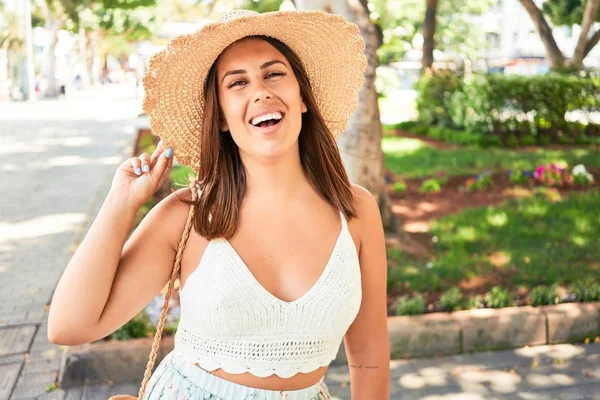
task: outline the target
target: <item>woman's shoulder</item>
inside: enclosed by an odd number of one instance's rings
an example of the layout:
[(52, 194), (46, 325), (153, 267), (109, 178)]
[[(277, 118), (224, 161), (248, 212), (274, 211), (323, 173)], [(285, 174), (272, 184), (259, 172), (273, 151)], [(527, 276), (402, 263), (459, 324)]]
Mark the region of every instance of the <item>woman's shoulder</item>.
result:
[(351, 183), (353, 192), (356, 202), (358, 218), (359, 219), (364, 216), (365, 213), (369, 213), (378, 208), (377, 201), (371, 192), (367, 189), (357, 184)]
[(193, 200), (191, 187), (186, 187), (174, 191), (157, 204), (151, 211), (154, 215), (153, 220), (158, 221), (160, 231), (174, 248), (177, 247), (185, 226), (191, 205), (185, 202), (190, 202)]
[(356, 228), (360, 235), (362, 237), (370, 232), (374, 227), (378, 227), (381, 223), (381, 216), (377, 200), (373, 194), (367, 189), (357, 184), (352, 183), (352, 188), (355, 199), (357, 217), (352, 221), (357, 228)]

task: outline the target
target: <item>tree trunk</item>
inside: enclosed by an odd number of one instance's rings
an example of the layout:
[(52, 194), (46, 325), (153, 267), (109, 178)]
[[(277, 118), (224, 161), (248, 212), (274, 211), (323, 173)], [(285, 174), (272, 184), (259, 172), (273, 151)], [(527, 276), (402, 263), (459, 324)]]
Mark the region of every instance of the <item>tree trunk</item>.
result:
[(585, 47), (584, 52), (583, 58), (587, 57), (587, 56), (592, 49), (600, 42), (600, 29), (598, 29), (590, 38)]
[(426, 0), (426, 9), (423, 27), (423, 40), (424, 38), (422, 54), (422, 69), (427, 72), (431, 70), (434, 60), (433, 53), (435, 46), (434, 38), (436, 27), (436, 20), (438, 0)]
[(86, 46), (87, 42), (87, 36), (80, 17), (80, 25), (78, 34), (79, 42), (79, 57), (81, 66), (80, 77), (80, 88), (83, 89), (88, 88), (90, 85), (89, 75), (88, 73), (87, 50)]
[(60, 28), (55, 29), (55, 27), (52, 27), (51, 35), (51, 39), (48, 50), (47, 64), (48, 80), (48, 87), (46, 93), (46, 97), (56, 97), (58, 94), (56, 86), (56, 55), (55, 53), (58, 40), (58, 32)]
[(45, 96), (53, 97), (57, 95), (56, 86), (56, 57), (55, 52), (58, 39), (58, 33), (64, 26), (67, 20), (66, 13), (60, 16), (56, 15), (56, 11), (50, 8), (45, 0), (36, 0), (36, 4), (41, 8), (44, 15), (46, 29), (50, 30), (51, 34), (51, 40), (49, 45), (47, 61), (48, 85), (48, 89)]
[(35, 87), (35, 73), (34, 62), (33, 43), (32, 30), (31, 15), (32, 7), (30, 0), (24, 0), (25, 11), (24, 13), (26, 18), (25, 25), (25, 38), (24, 38), (27, 78), (27, 97), (28, 101), (34, 101), (37, 99)]
[(550, 66), (550, 68), (554, 70), (564, 68), (565, 64), (565, 59), (558, 46), (553, 36), (552, 31), (541, 11), (532, 0), (519, 0), (522, 5), (530, 16), (539, 34), (546, 51)]
[(396, 230), (396, 221), (394, 215), (391, 211), (391, 202), (386, 190), (384, 179), (383, 154), (381, 146), (382, 130), (377, 95), (374, 84), (376, 69), (379, 63), (376, 51), (378, 46), (378, 39), (375, 28), (368, 17), (368, 13), (360, 0), (296, 0), (296, 5), (299, 10), (317, 9), (341, 15), (349, 21), (357, 24), (366, 44), (365, 52), (368, 60), (364, 83), (359, 93), (359, 105), (351, 117), (345, 132), (337, 138), (337, 142), (340, 149), (342, 159), (351, 181), (368, 189), (378, 201), (385, 229)]
[(586, 46), (588, 42), (588, 35), (591, 27), (598, 13), (598, 9), (600, 5), (600, 0), (587, 0), (581, 24), (581, 31), (572, 59), (569, 63), (569, 67), (581, 68), (584, 59), (586, 55)]
[(98, 53), (98, 32), (90, 32), (90, 40), (89, 44), (91, 56), (91, 71), (90, 78), (93, 86), (99, 83), (101, 79), (102, 68), (100, 55)]

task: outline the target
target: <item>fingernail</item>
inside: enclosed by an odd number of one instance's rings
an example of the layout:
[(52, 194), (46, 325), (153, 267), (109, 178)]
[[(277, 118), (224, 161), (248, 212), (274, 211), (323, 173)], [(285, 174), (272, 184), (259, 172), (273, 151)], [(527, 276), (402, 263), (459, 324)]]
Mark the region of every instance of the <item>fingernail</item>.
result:
[(141, 170), (138, 166), (135, 170), (135, 172), (138, 176), (141, 175)]
[(150, 168), (149, 169), (149, 164), (148, 166), (147, 164), (143, 166), (143, 171), (145, 172), (149, 172)]
[(170, 158), (172, 155), (172, 148), (168, 148), (165, 153), (166, 158)]

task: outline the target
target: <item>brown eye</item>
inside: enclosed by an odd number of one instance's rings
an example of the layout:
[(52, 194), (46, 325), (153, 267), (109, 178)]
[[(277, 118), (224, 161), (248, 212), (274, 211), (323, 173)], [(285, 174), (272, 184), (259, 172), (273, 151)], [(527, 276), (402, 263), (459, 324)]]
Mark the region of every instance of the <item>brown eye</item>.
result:
[(279, 72), (272, 72), (268, 74), (267, 77), (268, 78), (276, 76), (282, 76), (286, 74)]
[(244, 83), (244, 81), (243, 80), (239, 80), (237, 81), (236, 81), (230, 84), (228, 87), (229, 88), (236, 86), (237, 86), (238, 83)]

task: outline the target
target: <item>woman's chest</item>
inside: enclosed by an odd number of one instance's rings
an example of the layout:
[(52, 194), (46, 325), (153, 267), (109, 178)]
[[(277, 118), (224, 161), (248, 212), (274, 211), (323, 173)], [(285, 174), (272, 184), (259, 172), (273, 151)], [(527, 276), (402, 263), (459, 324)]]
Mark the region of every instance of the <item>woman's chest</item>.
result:
[(216, 334), (264, 333), (273, 334), (280, 332), (302, 332), (307, 326), (316, 325), (325, 332), (346, 330), (358, 312), (362, 296), (360, 267), (355, 244), (349, 232), (342, 232), (335, 241), (328, 257), (321, 261), (320, 272), (301, 270), (302, 263), (293, 263), (283, 271), (270, 270), (274, 277), (264, 273), (255, 275), (229, 242), (221, 239), (210, 241), (196, 266), (188, 275), (180, 292), (182, 319), (202, 321), (207, 331)]
[(213, 260), (211, 268), (222, 268), (224, 263), (231, 268), (235, 267), (245, 273), (246, 278), (283, 302), (291, 303), (301, 298), (311, 290), (328, 271), (329, 264), (340, 263), (339, 258), (349, 254), (358, 256), (359, 240), (355, 227), (350, 224), (343, 226), (341, 230), (320, 235), (290, 232), (283, 237), (263, 231), (258, 228), (253, 232), (242, 233), (229, 240), (218, 239), (219, 245), (215, 246), (196, 234), (191, 234), (183, 256), (180, 276), (182, 287), (194, 272), (202, 273), (200, 267), (205, 251), (214, 252), (213, 247), (217, 247), (217, 252), (225, 258), (219, 258), (217, 266)]

